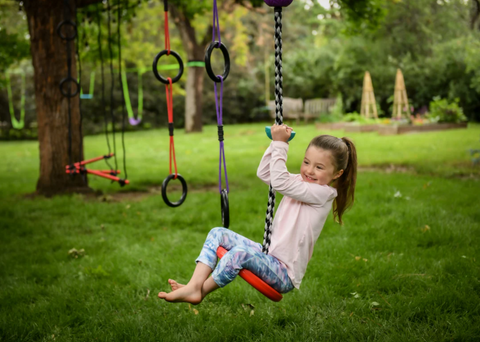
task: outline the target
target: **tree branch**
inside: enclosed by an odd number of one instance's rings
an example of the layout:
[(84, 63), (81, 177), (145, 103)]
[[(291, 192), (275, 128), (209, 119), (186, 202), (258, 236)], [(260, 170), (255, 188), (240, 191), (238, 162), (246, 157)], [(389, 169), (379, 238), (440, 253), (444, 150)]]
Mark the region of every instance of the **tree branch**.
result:
[(179, 30), (182, 42), (187, 53), (189, 59), (196, 60), (202, 60), (201, 56), (198, 55), (198, 51), (199, 51), (195, 33), (195, 29), (193, 28), (189, 19), (185, 16), (183, 12), (174, 5), (170, 3), (169, 6), (169, 11), (176, 25)]

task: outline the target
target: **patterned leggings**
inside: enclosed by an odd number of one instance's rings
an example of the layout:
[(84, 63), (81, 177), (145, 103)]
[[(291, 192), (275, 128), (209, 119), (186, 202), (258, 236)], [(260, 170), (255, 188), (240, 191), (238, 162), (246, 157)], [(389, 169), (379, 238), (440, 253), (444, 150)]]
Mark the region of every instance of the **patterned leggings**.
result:
[[(226, 228), (213, 228), (209, 233), (199, 256), (196, 261), (207, 265), (213, 270), (212, 277), (215, 282), (218, 286), (223, 287), (232, 281), (243, 268), (248, 269), (280, 293), (285, 293), (291, 291), (294, 287), (287, 273), (286, 267), (279, 260), (272, 256), (262, 253), (262, 247), (260, 243), (256, 243)], [(217, 264), (216, 250), (220, 246), (224, 247), (228, 251), (224, 256)]]

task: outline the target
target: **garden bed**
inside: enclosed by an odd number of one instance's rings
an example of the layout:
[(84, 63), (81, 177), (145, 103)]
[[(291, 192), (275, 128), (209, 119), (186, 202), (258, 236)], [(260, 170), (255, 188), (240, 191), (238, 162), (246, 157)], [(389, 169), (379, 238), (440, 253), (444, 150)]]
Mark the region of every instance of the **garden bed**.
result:
[(378, 124), (352, 124), (344, 127), (346, 133), (347, 132), (368, 132), (377, 131), (380, 125)]
[(458, 129), (467, 128), (468, 122), (462, 123), (435, 123), (420, 125), (378, 125), (378, 131), (380, 135), (391, 135), (411, 133), (419, 132), (423, 132), (443, 130), (452, 129)]
[(344, 129), (349, 126), (353, 125), (352, 123), (346, 122), (334, 122), (330, 123), (316, 123), (316, 128), (322, 130), (340, 130)]

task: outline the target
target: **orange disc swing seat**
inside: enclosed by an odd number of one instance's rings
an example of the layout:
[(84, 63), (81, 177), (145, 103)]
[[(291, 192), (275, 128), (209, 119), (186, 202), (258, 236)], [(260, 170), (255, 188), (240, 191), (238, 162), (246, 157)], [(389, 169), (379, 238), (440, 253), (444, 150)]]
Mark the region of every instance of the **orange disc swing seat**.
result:
[[(257, 276), (250, 271), (243, 268), (239, 273), (239, 274), (244, 280), (256, 289), (265, 296), (271, 300), (277, 302), (281, 301), (283, 297), (279, 292), (274, 289)], [(217, 250), (217, 255), (220, 259), (227, 253), (226, 249), (220, 246)]]

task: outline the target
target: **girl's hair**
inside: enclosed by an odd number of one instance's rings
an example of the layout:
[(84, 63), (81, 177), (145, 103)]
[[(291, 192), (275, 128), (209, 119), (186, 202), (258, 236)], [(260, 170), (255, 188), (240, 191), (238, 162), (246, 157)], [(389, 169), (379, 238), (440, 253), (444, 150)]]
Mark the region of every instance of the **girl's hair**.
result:
[(339, 138), (328, 135), (321, 135), (312, 139), (308, 147), (313, 146), (330, 151), (332, 155), (335, 172), (342, 170), (344, 171), (342, 175), (336, 179), (333, 185), (337, 190), (338, 194), (333, 203), (333, 212), (335, 221), (343, 225), (342, 216), (345, 211), (353, 205), (357, 171), (357, 158), (356, 149), (354, 144), (348, 137)]

